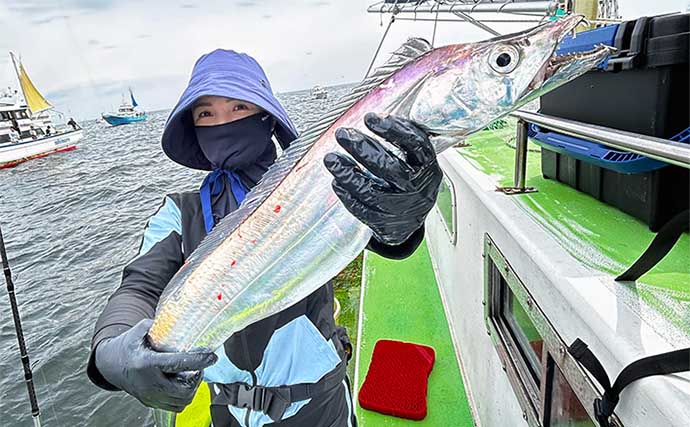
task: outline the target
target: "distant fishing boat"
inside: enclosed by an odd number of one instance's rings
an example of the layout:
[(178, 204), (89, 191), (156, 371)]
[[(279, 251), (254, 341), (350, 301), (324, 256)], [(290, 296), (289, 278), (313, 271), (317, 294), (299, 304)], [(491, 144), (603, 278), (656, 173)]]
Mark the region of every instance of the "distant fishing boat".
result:
[(0, 169), (15, 166), (28, 160), (46, 156), (51, 153), (69, 151), (76, 149), (76, 143), (84, 137), (83, 130), (72, 118), (68, 123), (70, 127), (57, 128), (52, 122), (49, 112), (53, 107), (41, 94), (33, 84), (20, 61), (10, 51), (10, 54), (22, 93), (8, 87), (4, 93), (0, 93)]
[(129, 90), (131, 102), (126, 99), (124, 95), (123, 96), (121, 104), (116, 113), (102, 114), (102, 118), (108, 123), (113, 126), (145, 121), (148, 117), (146, 113), (147, 112), (135, 110), (138, 105), (133, 95), (131, 88)]
[(328, 97), (328, 93), (326, 89), (318, 85), (317, 85), (313, 87), (311, 91), (311, 95), (312, 99), (325, 99)]

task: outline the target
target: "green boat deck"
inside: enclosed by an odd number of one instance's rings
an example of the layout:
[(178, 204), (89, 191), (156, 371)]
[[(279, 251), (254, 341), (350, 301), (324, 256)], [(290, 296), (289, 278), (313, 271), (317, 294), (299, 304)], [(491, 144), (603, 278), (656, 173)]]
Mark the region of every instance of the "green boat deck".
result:
[[(536, 144), (530, 143), (528, 156), (526, 185), (537, 188), (538, 192), (512, 196), (530, 217), (544, 228), (577, 260), (590, 268), (615, 276), (626, 270), (644, 251), (655, 236), (643, 222), (588, 195), (559, 182), (544, 178), (541, 173), (541, 155)], [(686, 232), (669, 254), (657, 265), (634, 284), (628, 284), (629, 288), (686, 336), (690, 336), (690, 270), (690, 238)], [(496, 179), (498, 185), (512, 185), (515, 152), (512, 146), (516, 130), (516, 120), (508, 119), (508, 125), (502, 129), (481, 131), (467, 140), (470, 146), (456, 149), (457, 153), (469, 160), (476, 168)], [(672, 340), (673, 334), (668, 334), (667, 339)]]
[[(360, 290), (352, 281), (335, 292), (344, 304), (340, 322), (346, 324), (359, 353), (356, 389), (360, 388), (366, 376), (375, 343), (381, 339), (392, 339), (428, 345), (435, 349), (437, 358), (428, 383), (428, 416), (422, 421), (411, 421), (366, 410), (356, 405), (359, 425), (364, 427), (395, 426), (475, 426), (474, 421), (429, 254), (423, 243), (413, 256), (403, 261), (388, 260), (368, 251), (362, 269), (361, 309), (359, 331), (357, 320), (358, 309), (355, 305), (360, 296)], [(538, 189), (537, 193), (510, 196), (528, 216), (551, 234), (574, 259), (591, 269), (614, 276), (623, 271), (640, 256), (655, 236), (643, 222), (590, 196), (561, 183), (544, 178), (541, 173), (541, 156), (536, 144), (530, 144), (527, 172), (527, 185)], [(685, 337), (690, 336), (690, 291), (687, 286), (690, 281), (690, 239), (686, 233), (667, 256), (656, 266), (635, 283), (622, 283), (676, 328), (675, 332), (659, 330), (669, 341), (678, 333)], [(482, 131), (467, 140), (470, 146), (455, 150), (477, 169), (494, 178), (498, 185), (513, 185), (515, 119), (508, 119), (506, 128)], [(450, 194), (439, 194), (439, 209), (449, 224), (453, 215)], [(358, 271), (358, 259), (353, 270)]]
[(447, 321), (427, 248), (424, 242), (412, 256), (402, 261), (388, 260), (370, 252), (366, 254), (363, 269), (362, 309), (364, 314), (361, 318), (361, 334), (358, 338), (359, 367), (357, 388), (361, 387), (367, 373), (375, 343), (381, 339), (391, 339), (427, 345), (435, 348), (436, 360), (429, 378), (427, 402), (428, 406), (427, 417), (421, 421), (412, 421), (385, 415), (363, 409), (357, 404), (358, 424), (363, 427), (400, 426), (445, 426), (470, 427), (475, 425), (458, 364)]

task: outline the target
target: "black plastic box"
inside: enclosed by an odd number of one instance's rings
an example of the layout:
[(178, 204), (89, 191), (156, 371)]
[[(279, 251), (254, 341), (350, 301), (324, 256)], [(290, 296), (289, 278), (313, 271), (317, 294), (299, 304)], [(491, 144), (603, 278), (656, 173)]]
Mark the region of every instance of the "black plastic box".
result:
[(542, 173), (544, 177), (557, 180), (588, 194), (629, 214), (647, 223), (652, 231), (656, 231), (674, 216), (689, 207), (690, 177), (689, 170), (675, 166), (669, 166), (649, 172), (634, 174), (624, 174), (616, 172), (542, 148)]
[(690, 14), (677, 14), (639, 19), (619, 24), (613, 45), (619, 50), (608, 62), (606, 69), (591, 71), (541, 97), (541, 113), (549, 115), (662, 138), (670, 138), (690, 126), (690, 95), (688, 59), (690, 48)]
[[(541, 112), (548, 115), (669, 139), (690, 126), (690, 95), (688, 63), (690, 48), (690, 14), (674, 14), (640, 19), (619, 24), (613, 45), (619, 49), (617, 54), (610, 58), (605, 70), (591, 71), (571, 82), (541, 97)], [(667, 220), (689, 207), (690, 175), (687, 169), (671, 165), (653, 171), (634, 174), (619, 173), (542, 148), (542, 175), (563, 182), (646, 222), (652, 231), (657, 231)]]

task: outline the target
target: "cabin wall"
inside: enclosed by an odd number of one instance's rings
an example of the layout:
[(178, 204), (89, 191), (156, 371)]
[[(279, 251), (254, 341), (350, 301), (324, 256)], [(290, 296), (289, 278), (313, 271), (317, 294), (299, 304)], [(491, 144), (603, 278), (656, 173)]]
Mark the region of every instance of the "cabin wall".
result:
[[(427, 219), (427, 241), (433, 260), (440, 289), (470, 396), (482, 427), (525, 426), (519, 404), (488, 333), (484, 318), (484, 264), (482, 256), (485, 232), (490, 236), (566, 344), (579, 337), (589, 344), (612, 377), (633, 361), (648, 355), (672, 350), (673, 346), (659, 334), (659, 328), (667, 328), (662, 319), (655, 326), (642, 321), (636, 311), (647, 309), (609, 275), (586, 268), (569, 255), (550, 235), (528, 216), (513, 197), (496, 192), (494, 180), (477, 170), (451, 149), (438, 158), (447, 177), (453, 182), (456, 199), (456, 245), (452, 244), (438, 211), (434, 209)], [(690, 418), (690, 375), (680, 374), (643, 380), (627, 388), (616, 411), (626, 427), (685, 426)]]
[(456, 247), (451, 244), (448, 233), (437, 210), (432, 210), (426, 222), (427, 243), (432, 257), (438, 282), (450, 324), (456, 350), (459, 354), (461, 366), (475, 416), (483, 427), (517, 427), (528, 426), (522, 417), (523, 411), (518, 403), (487, 330), (484, 318), (484, 261), (482, 256), (485, 231), (492, 230), (490, 236), (499, 238), (493, 230), (500, 226), (486, 211), (479, 199), (455, 171), (443, 164), (446, 175), (453, 181), (456, 198)]

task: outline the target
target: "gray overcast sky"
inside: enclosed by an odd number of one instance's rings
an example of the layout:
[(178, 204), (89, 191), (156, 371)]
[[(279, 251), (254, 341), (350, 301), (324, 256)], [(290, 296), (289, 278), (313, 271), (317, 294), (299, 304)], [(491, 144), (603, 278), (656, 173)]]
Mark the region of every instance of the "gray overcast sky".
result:
[[(3, 29), (0, 52), (14, 51), (21, 54), (24, 65), (35, 84), (58, 110), (83, 118), (92, 118), (119, 105), (121, 93), (129, 86), (133, 88), (140, 104), (147, 110), (171, 108), (183, 89), (195, 60), (202, 54), (219, 47), (243, 51), (255, 57), (266, 70), (274, 89), (279, 92), (308, 88), (316, 84), (326, 85), (357, 81), (362, 77), (384, 30), (378, 15), (366, 14), (366, 8), (375, 0), (232, 0), (218, 1), (166, 0), (0, 0), (0, 24)], [(618, 0), (625, 19), (687, 9), (690, 0)], [(394, 24), (381, 53), (391, 52), (409, 36), (431, 37), (433, 22), (398, 22)], [(488, 34), (467, 24), (438, 23), (437, 44), (447, 44), (488, 38)], [(8, 54), (0, 57), (0, 85), (17, 87)], [(501, 33), (526, 28), (526, 24), (494, 25)]]

